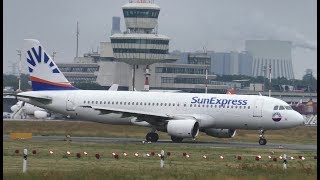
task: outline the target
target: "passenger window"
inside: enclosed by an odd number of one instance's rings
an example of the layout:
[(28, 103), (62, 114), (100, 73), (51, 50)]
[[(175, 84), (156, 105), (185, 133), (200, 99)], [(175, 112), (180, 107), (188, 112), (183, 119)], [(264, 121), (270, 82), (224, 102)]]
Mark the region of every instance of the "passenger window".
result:
[(243, 109), (246, 109), (246, 106), (244, 106)]
[(165, 106), (168, 104), (164, 103), (164, 107)]
[(156, 105), (154, 104), (156, 103), (152, 103), (152, 106)]
[(102, 101), (100, 101), (100, 104), (102, 104)]
[(94, 104), (94, 101), (92, 101), (92, 104)]
[(239, 108), (240, 110), (242, 106), (239, 106)]
[(122, 105), (122, 102), (120, 102), (120, 105)]
[(233, 108), (233, 106), (230, 107)]
[(110, 104), (110, 101), (108, 101), (108, 104)]
[(140, 101), (140, 105), (143, 105), (142, 101), (141, 103)]
[(205, 107), (205, 105), (202, 105), (202, 107)]
[(90, 104), (90, 101), (88, 101), (88, 104)]
[(280, 106), (274, 106), (274, 110), (278, 110), (278, 107)]
[(124, 105), (126, 105), (126, 102), (124, 102)]
[(229, 108), (229, 106), (226, 107)]
[(132, 102), (132, 105), (134, 105), (134, 102)]
[(96, 104), (98, 104), (98, 101), (96, 101)]
[(104, 104), (106, 104), (106, 101), (104, 101)]
[(136, 101), (136, 105), (139, 105), (138, 101), (137, 103)]
[(217, 108), (217, 105), (215, 105), (215, 108)]
[(116, 103), (117, 106), (118, 102), (118, 100)]
[(199, 107), (201, 107), (200, 103), (198, 106)]
[(250, 109), (250, 106), (248, 106), (248, 109)]
[(168, 106), (171, 106), (171, 103), (169, 103)]
[(160, 106), (164, 105), (162, 104), (164, 103), (160, 103)]
[(148, 103), (144, 103), (145, 107), (147, 104)]
[(280, 105), (279, 110), (284, 110), (285, 109), (282, 105), (281, 107)]
[(86, 102), (87, 101), (84, 101), (84, 105)]
[(213, 105), (209, 106), (212, 108), (213, 108)]
[(192, 107), (192, 104), (190, 104), (190, 107)]
[(186, 104), (184, 104), (184, 107), (186, 107)]
[(152, 104), (149, 102), (148, 105), (149, 106)]
[(234, 107), (237, 109), (237, 106)]
[(160, 105), (158, 104), (160, 103), (156, 103), (156, 106)]
[(172, 106), (175, 106), (175, 103), (173, 103)]
[(290, 106), (286, 106), (284, 107), (288, 110), (292, 110), (292, 107)]
[(128, 102), (128, 105), (130, 105), (130, 102)]

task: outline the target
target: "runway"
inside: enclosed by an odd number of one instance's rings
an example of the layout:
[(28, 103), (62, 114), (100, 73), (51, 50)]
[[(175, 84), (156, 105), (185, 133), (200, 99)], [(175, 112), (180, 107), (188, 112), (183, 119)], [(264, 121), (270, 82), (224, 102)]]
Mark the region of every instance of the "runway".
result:
[[(257, 141), (257, 143), (245, 142), (207, 142), (201, 141), (185, 140), (181, 143), (174, 143), (170, 141), (172, 140), (159, 140), (158, 142), (154, 143), (149, 143), (145, 142), (145, 144), (150, 145), (156, 144), (181, 145), (207, 146), (212, 148), (219, 147), (242, 148), (251, 148), (272, 149), (276, 149), (299, 150), (304, 150), (317, 151), (317, 145), (313, 145), (291, 144), (279, 144), (267, 143), (267, 145), (259, 145)], [(109, 143), (142, 143), (146, 139), (130, 138), (115, 138), (95, 137), (71, 137), (72, 142), (86, 142)], [(65, 137), (66, 136), (33, 136), (32, 138), (33, 140), (50, 141), (64, 141)], [(3, 135), (3, 140), (8, 139), (9, 139), (9, 135)]]

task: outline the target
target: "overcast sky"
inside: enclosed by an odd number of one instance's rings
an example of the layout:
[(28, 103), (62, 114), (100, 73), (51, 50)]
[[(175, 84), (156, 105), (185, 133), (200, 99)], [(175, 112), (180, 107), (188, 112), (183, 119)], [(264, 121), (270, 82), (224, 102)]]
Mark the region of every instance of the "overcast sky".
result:
[[(170, 36), (170, 50), (191, 51), (206, 49), (219, 52), (224, 51), (244, 51), (244, 40), (261, 39), (289, 40), (293, 42), (292, 56), (295, 78), (301, 79), (307, 67), (312, 69), (315, 76), (317, 71), (316, 65), (317, 61), (317, 15), (316, 0), (196, 0), (155, 0), (154, 2), (160, 6), (161, 10), (159, 16), (159, 28), (158, 33)], [(112, 16), (121, 16), (121, 31), (125, 30), (124, 21), (121, 6), (129, 2), (128, 0), (94, 0), (90, 1), (68, 0), (4, 0), (4, 35), (4, 55), (3, 60), (5, 73), (11, 70), (10, 65), (20, 59), (15, 51), (23, 46), (23, 39), (30, 38), (38, 39), (49, 53), (57, 52), (55, 59), (58, 62), (72, 62), (76, 52), (76, 22), (79, 21), (79, 55), (97, 49), (99, 42), (110, 41), (112, 22)]]

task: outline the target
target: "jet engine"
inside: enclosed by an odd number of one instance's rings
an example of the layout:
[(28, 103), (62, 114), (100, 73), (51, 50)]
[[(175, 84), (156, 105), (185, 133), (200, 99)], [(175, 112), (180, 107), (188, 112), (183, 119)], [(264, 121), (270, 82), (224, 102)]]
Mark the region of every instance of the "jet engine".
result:
[(220, 138), (231, 138), (235, 136), (236, 130), (232, 129), (223, 129), (207, 128), (209, 129), (205, 129), (204, 131), (207, 135)]
[(197, 136), (199, 131), (199, 123), (195, 120), (170, 120), (167, 125), (167, 131), (170, 136), (173, 136), (183, 138), (193, 138)]
[(44, 111), (39, 110), (35, 110), (37, 111), (34, 111), (34, 117), (38, 119), (42, 119), (47, 117), (48, 115), (48, 113)]

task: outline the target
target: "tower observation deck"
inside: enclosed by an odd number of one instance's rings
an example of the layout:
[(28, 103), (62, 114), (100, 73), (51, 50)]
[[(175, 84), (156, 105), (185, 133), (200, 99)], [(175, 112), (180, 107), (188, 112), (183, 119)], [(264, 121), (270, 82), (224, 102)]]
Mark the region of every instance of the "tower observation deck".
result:
[(168, 53), (169, 47), (169, 42), (170, 38), (164, 35), (157, 34), (158, 18), (160, 10), (159, 6), (153, 3), (142, 0), (138, 0), (136, 3), (131, 1), (123, 6), (122, 7), (126, 28), (126, 31), (122, 33), (116, 33), (111, 36), (110, 37), (113, 50), (114, 56), (117, 61), (124, 62), (128, 64), (132, 65), (133, 75), (132, 84), (133, 84), (132, 88), (134, 88), (134, 79), (136, 67), (138, 65), (145, 65), (144, 69), (146, 72), (150, 64), (156, 63), (164, 59)]

